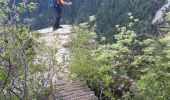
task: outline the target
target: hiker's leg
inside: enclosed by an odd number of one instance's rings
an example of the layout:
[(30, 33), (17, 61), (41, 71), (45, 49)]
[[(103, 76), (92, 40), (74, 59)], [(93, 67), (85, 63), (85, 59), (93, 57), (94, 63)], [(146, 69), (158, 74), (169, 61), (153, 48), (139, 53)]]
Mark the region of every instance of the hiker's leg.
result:
[(59, 28), (60, 21), (61, 17), (61, 9), (63, 9), (59, 6), (57, 6), (56, 11), (56, 18), (54, 26), (54, 28)]

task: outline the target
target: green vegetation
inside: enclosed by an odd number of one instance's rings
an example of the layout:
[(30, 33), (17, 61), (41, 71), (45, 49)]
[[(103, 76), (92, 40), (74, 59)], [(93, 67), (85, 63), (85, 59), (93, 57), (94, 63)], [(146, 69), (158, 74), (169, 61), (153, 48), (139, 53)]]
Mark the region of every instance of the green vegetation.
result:
[[(48, 69), (49, 70), (56, 66), (57, 69), (57, 64), (54, 58), (55, 51), (54, 48), (50, 47), (45, 47), (44, 43), (39, 38), (40, 34), (36, 32), (30, 32), (28, 26), (21, 23), (20, 19), (22, 14), (29, 9), (30, 10), (34, 9), (36, 4), (32, 3), (28, 4), (27, 3), (26, 1), (21, 1), (18, 6), (14, 5), (12, 7), (8, 7), (8, 3), (5, 1), (0, 0), (0, 100), (29, 100), (30, 98), (34, 100), (40, 98), (44, 98), (44, 99), (51, 96), (56, 89), (57, 89), (55, 85), (51, 84), (51, 78), (46, 77), (44, 74), (49, 75), (50, 72), (45, 71)], [(47, 59), (40, 59), (36, 57), (38, 56), (36, 55), (45, 57)]]
[[(116, 31), (115, 26), (116, 25), (126, 25), (129, 23), (129, 19), (127, 15), (128, 11), (133, 13), (135, 17), (139, 18), (140, 22), (140, 23), (137, 28), (142, 29), (144, 29), (150, 27), (150, 23), (157, 9), (158, 10), (165, 2), (165, 0), (71, 0), (71, 1), (73, 5), (69, 7), (64, 7), (62, 18), (61, 22), (65, 24), (74, 24), (78, 25), (80, 23), (87, 21), (89, 16), (95, 15), (97, 20), (97, 26), (96, 31), (98, 35), (99, 38), (104, 37), (102, 36), (107, 37), (107, 41), (109, 42), (113, 41), (113, 37), (109, 37), (114, 35)], [(25, 14), (27, 18), (29, 18), (34, 19), (35, 23), (32, 23), (33, 29), (39, 29), (48, 27), (53, 25), (54, 24), (53, 20), (55, 19), (55, 11), (49, 7), (48, 2), (48, 0), (46, 2), (38, 0), (39, 1), (36, 1), (38, 7), (34, 12), (30, 14), (30, 13)]]
[[(165, 0), (73, 0), (73, 6), (64, 9), (62, 23), (70, 24), (74, 24), (73, 31), (72, 41), (62, 46), (70, 49), (71, 56), (69, 60), (69, 78), (79, 80), (87, 83), (91, 90), (94, 91), (99, 100), (170, 100), (170, 28), (169, 30), (170, 22), (170, 12), (167, 13), (163, 22), (151, 27), (150, 23), (157, 9), (162, 6)], [(43, 0), (37, 0), (36, 2), (33, 0), (28, 1), (24, 0), (20, 0), (14, 3), (7, 0), (0, 0), (0, 100), (43, 100), (41, 99), (50, 100), (56, 99), (55, 95), (59, 88), (52, 82), (58, 73), (62, 73), (60, 69), (64, 66), (59, 66), (54, 55), (57, 53), (56, 46), (56, 41), (50, 46), (46, 46), (44, 41), (41, 40), (41, 35), (37, 32), (30, 32), (30, 31), (42, 28), (49, 27), (54, 22), (53, 18), (55, 14)], [(90, 21), (86, 20), (90, 17)]]
[(161, 36), (156, 36), (145, 33), (138, 33), (133, 30), (134, 25), (138, 24), (138, 20), (134, 19), (131, 13), (129, 13), (129, 17), (131, 18), (131, 22), (126, 26), (121, 27), (117, 26), (118, 35), (114, 35), (117, 43), (100, 45), (95, 43), (90, 43), (90, 41), (95, 39), (94, 33), (89, 31), (88, 24), (82, 24), (79, 28), (75, 28), (75, 33), (77, 33), (75, 39), (73, 37), (73, 44), (74, 44), (72, 49), (73, 55), (71, 59), (71, 65), (70, 63), (71, 72), (75, 77), (87, 82), (91, 89), (95, 91), (96, 95), (102, 100), (128, 99), (139, 100), (165, 100), (169, 98), (170, 90), (170, 75), (169, 66), (170, 62), (169, 53), (170, 49), (165, 38)]

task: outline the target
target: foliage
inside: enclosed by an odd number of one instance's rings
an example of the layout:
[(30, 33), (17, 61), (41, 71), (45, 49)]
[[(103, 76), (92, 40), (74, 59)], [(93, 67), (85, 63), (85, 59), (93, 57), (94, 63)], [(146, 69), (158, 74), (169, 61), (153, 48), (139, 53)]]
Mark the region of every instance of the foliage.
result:
[[(170, 30), (164, 27), (160, 29), (158, 27), (157, 32), (161, 32), (156, 36), (145, 31), (145, 28), (150, 27), (147, 22), (151, 20), (155, 10), (164, 3), (164, 0), (117, 0), (73, 0), (73, 6), (69, 9), (64, 9), (64, 13), (68, 12), (63, 18), (65, 23), (73, 23), (78, 24), (86, 20), (90, 15), (90, 21), (79, 25), (78, 27), (74, 27), (73, 32), (77, 34), (72, 37), (71, 48), (72, 55), (70, 61), (70, 73), (72, 77), (86, 82), (99, 98), (101, 100), (115, 100), (119, 99), (146, 100), (165, 100), (170, 98), (170, 49), (168, 41), (170, 40), (169, 36)], [(53, 13), (47, 14), (52, 11), (48, 7), (46, 2), (38, 0), (36, 4), (26, 0), (19, 0), (15, 2), (15, 0), (0, 0), (0, 99), (9, 100), (46, 99), (54, 99), (58, 88), (53, 81), (60, 69), (55, 59), (55, 55), (57, 51), (55, 48), (55, 43), (51, 46), (47, 47), (44, 41), (41, 41), (40, 37), (41, 35), (37, 32), (30, 32), (30, 28), (29, 25), (31, 24), (32, 29), (37, 29), (48, 26), (53, 22), (51, 16), (55, 17)], [(167, 28), (170, 18), (169, 13), (167, 13), (165, 24)], [(34, 20), (34, 24), (31, 16), (36, 16)], [(99, 44), (95, 41), (99, 39), (101, 44)], [(115, 43), (111, 43), (112, 39), (115, 39)], [(140, 19), (135, 19), (134, 16), (137, 16)], [(36, 12), (32, 10), (36, 8)], [(139, 27), (142, 31), (138, 31)], [(135, 15), (133, 16), (131, 12)]]
[[(28, 56), (30, 55), (34, 55), (33, 44), (34, 46), (34, 41), (30, 36), (28, 29), (27, 31), (27, 26), (20, 24), (19, 23), (20, 14), (26, 10), (23, 9), (31, 9), (34, 7), (31, 5), (27, 5), (25, 1), (18, 3), (18, 6), (12, 4), (12, 1), (9, 2), (5, 1), (0, 1), (1, 8), (0, 9), (1, 13), (0, 20), (0, 35), (1, 33), (0, 40), (0, 49), (1, 47), (0, 53), (1, 78), (0, 82), (1, 86), (0, 89), (1, 93), (1, 97), (5, 99), (9, 99), (14, 98), (23, 99), (27, 98), (27, 71), (30, 63), (33, 56)], [(22, 86), (22, 88), (19, 87)]]
[[(129, 23), (129, 19), (127, 15), (128, 12), (132, 12), (136, 17), (140, 19), (140, 23), (137, 28), (149, 28), (150, 26), (149, 22), (150, 23), (156, 11), (157, 10), (164, 4), (166, 0), (65, 0), (67, 1), (71, 1), (73, 5), (71, 6), (64, 6), (63, 12), (62, 15), (61, 23), (68, 24), (75, 24), (77, 25), (88, 20), (88, 17), (92, 15), (96, 15), (97, 26), (96, 31), (98, 35), (99, 38), (104, 37), (106, 37), (108, 43), (109, 42), (113, 42), (113, 38), (109, 36), (113, 36), (116, 32), (116, 30), (115, 25), (119, 24), (120, 25), (126, 25)], [(48, 27), (53, 25), (54, 24), (55, 16), (55, 10), (50, 8), (48, 2), (50, 0), (44, 1), (46, 2), (42, 1), (39, 0), (34, 2), (38, 3), (37, 4), (37, 10), (32, 13), (26, 13), (25, 16), (30, 19), (34, 20), (35, 21), (31, 23), (32, 29), (39, 29)]]
[[(0, 3), (0, 14), (1, 12), (0, 19), (0, 99), (5, 100), (26, 100), (30, 98), (32, 99), (41, 98), (41, 97), (46, 98), (50, 98), (51, 94), (52, 96), (55, 90), (56, 92), (56, 86), (51, 83), (51, 81), (53, 77), (52, 75), (54, 75), (49, 71), (51, 70), (56, 71), (52, 68), (56, 67), (57, 69), (57, 64), (54, 58), (54, 54), (56, 54), (56, 50), (54, 48), (50, 47), (47, 48), (43, 42), (39, 39), (40, 34), (36, 32), (30, 32), (29, 30), (29, 26), (22, 23), (21, 19), (20, 19), (24, 12), (31, 10), (36, 7), (34, 3), (28, 3), (28, 2), (24, 0), (19, 2), (19, 1), (15, 2), (12, 0), (9, 1), (5, 0), (1, 0)], [(51, 77), (51, 78), (47, 77), (50, 73)], [(48, 69), (49, 72), (45, 71)], [(47, 59), (42, 59), (45, 58)]]
[[(70, 63), (72, 73), (75, 77), (87, 82), (91, 89), (95, 91), (96, 95), (102, 100), (126, 99), (130, 99), (139, 100), (139, 99), (146, 100), (152, 100), (167, 99), (169, 95), (169, 86), (170, 81), (169, 72), (169, 62), (170, 60), (168, 56), (168, 52), (170, 48), (168, 46), (165, 39), (161, 36), (157, 37), (150, 35), (146, 33), (142, 33), (134, 31), (134, 25), (138, 24), (138, 20), (133, 18), (132, 13), (128, 13), (129, 17), (132, 21), (126, 26), (121, 27), (117, 24), (117, 29), (119, 33), (115, 35), (116, 43), (112, 44), (97, 45), (96, 48), (95, 44), (91, 46), (89, 42), (89, 36), (94, 32), (91, 32), (87, 29), (80, 27), (75, 29), (76, 36), (73, 40), (73, 50), (72, 48), (73, 55), (71, 59), (71, 65)], [(87, 28), (86, 24), (82, 24)]]
[[(165, 37), (161, 35), (158, 37), (153, 38), (155, 39), (150, 39), (144, 40), (145, 45), (148, 44), (144, 49), (142, 49), (144, 52), (145, 57), (150, 61), (150, 64), (143, 68), (142, 72), (146, 73), (145, 74), (141, 76), (140, 80), (138, 80), (136, 84), (138, 88), (138, 96), (135, 97), (139, 98), (143, 98), (147, 100), (153, 99), (156, 100), (165, 100), (169, 99), (170, 91), (170, 80), (169, 82), (170, 76), (169, 77), (170, 72), (169, 68), (170, 60), (169, 54), (170, 49), (168, 41), (169, 41), (169, 30), (165, 28), (161, 29), (167, 32), (163, 34), (167, 37)], [(169, 16), (165, 17), (168, 18)]]

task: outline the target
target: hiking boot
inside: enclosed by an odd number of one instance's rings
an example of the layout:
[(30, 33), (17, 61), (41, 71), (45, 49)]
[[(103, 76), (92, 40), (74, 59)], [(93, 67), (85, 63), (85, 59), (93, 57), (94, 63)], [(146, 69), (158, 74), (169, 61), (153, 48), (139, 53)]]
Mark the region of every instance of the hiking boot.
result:
[(57, 28), (62, 28), (62, 26), (58, 26)]
[(56, 31), (58, 28), (57, 27), (53, 27), (53, 31)]
[(56, 30), (63, 27), (61, 26), (57, 26), (59, 27), (53, 27), (53, 31), (57, 31)]

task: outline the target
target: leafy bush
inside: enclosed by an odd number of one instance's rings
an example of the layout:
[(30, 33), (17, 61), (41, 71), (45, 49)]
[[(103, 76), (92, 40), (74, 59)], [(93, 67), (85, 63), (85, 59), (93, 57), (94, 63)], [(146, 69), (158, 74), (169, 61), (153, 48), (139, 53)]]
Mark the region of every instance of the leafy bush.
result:
[(70, 65), (71, 72), (74, 77), (79, 78), (83, 81), (87, 82), (90, 88), (95, 91), (96, 95), (98, 96), (100, 100), (129, 99), (140, 100), (138, 99), (147, 100), (152, 100), (167, 99), (169, 95), (169, 82), (170, 84), (169, 77), (169, 64), (170, 59), (169, 59), (167, 50), (170, 49), (167, 45), (166, 41), (162, 36), (157, 37), (150, 35), (146, 33), (139, 33), (133, 30), (134, 25), (138, 24), (138, 20), (133, 18), (132, 14), (129, 12), (129, 16), (132, 22), (125, 26), (121, 27), (117, 25), (117, 29), (119, 33), (115, 35), (116, 43), (112, 44), (108, 44), (100, 45), (96, 43), (94, 44), (89, 43), (90, 39), (95, 40), (95, 35), (93, 38), (94, 33), (89, 30), (88, 23), (84, 24), (77, 28), (73, 31), (77, 34), (73, 39), (73, 43), (72, 52), (73, 52)]

